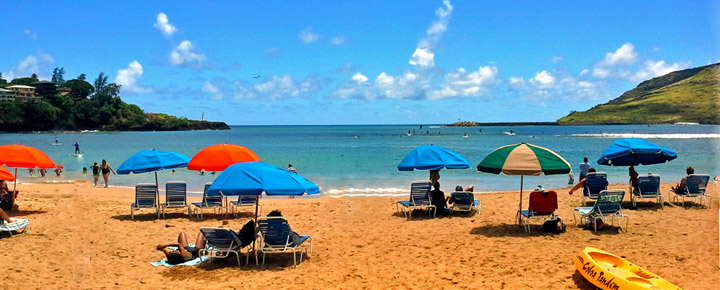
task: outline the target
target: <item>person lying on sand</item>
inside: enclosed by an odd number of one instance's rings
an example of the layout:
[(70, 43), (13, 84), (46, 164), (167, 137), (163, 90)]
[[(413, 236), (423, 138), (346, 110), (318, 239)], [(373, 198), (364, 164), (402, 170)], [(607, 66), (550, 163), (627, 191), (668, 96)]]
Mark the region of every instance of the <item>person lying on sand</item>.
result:
[[(195, 259), (199, 257), (199, 250), (205, 248), (206, 241), (204, 237), (200, 232), (197, 236), (194, 247), (190, 247), (185, 232), (180, 232), (177, 243), (160, 244), (155, 247), (159, 251), (163, 251), (166, 256), (168, 264), (174, 265), (183, 263), (187, 261)], [(176, 250), (169, 249), (168, 247), (176, 247)]]
[(4, 222), (10, 223), (15, 221), (15, 219), (10, 218), (4, 210), (0, 208), (0, 223), (6, 223)]

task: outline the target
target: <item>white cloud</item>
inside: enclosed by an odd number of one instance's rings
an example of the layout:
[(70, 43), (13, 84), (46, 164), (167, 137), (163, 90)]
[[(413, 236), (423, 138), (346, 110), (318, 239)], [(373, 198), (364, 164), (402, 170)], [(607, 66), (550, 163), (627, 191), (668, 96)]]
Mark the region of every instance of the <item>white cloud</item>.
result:
[(161, 32), (164, 36), (169, 37), (177, 31), (177, 28), (175, 27), (170, 23), (166, 14), (162, 12), (161, 12), (157, 14), (156, 21), (153, 26)]
[(346, 37), (342, 36), (336, 36), (331, 38), (330, 43), (333, 45), (342, 45), (346, 43)]
[(170, 63), (175, 66), (193, 62), (201, 63), (207, 58), (203, 55), (192, 52), (194, 47), (193, 43), (188, 40), (184, 40), (175, 48), (171, 52), (169, 58)]
[(590, 71), (589, 69), (584, 69), (578, 74), (581, 76), (587, 75)]
[(638, 53), (634, 51), (634, 45), (631, 43), (625, 43), (619, 48), (614, 52), (608, 52), (603, 60), (598, 63), (599, 66), (611, 67), (620, 66), (624, 66), (631, 65), (637, 61), (638, 57)]
[(563, 59), (563, 57), (561, 56), (557, 56), (552, 58), (552, 62), (556, 64), (562, 61)]
[(281, 76), (271, 76), (268, 81), (253, 86), (246, 83), (237, 83), (237, 88), (235, 92), (235, 99), (247, 99), (260, 98), (260, 97), (274, 100), (279, 99), (304, 97), (307, 93), (317, 91), (321, 89), (320, 84), (320, 80), (316, 78), (308, 78), (300, 82), (296, 82), (291, 76), (286, 74)]
[(136, 60), (132, 61), (126, 69), (119, 69), (115, 78), (114, 82), (122, 86), (122, 90), (127, 92), (134, 93), (147, 93), (154, 91), (150, 88), (146, 88), (140, 87), (136, 85), (137, 80), (142, 76), (143, 72), (143, 68), (141, 64)]
[(640, 82), (651, 78), (664, 75), (674, 71), (685, 69), (689, 67), (689, 63), (680, 63), (666, 64), (664, 60), (656, 61), (648, 60), (644, 62), (642, 67), (630, 77), (632, 80)]
[(206, 81), (201, 89), (204, 92), (211, 94), (211, 99), (215, 100), (219, 100), (223, 99), (224, 96), (222, 92), (219, 88), (208, 81)]
[(411, 58), (409, 62), (409, 64), (416, 66), (430, 67), (434, 66), (434, 53), (433, 53), (426, 49), (421, 48), (417, 48), (415, 52), (413, 53)]
[(30, 30), (29, 29), (25, 29), (24, 32), (28, 37), (34, 40), (36, 40), (38, 37), (38, 35)]
[[(635, 51), (633, 43), (625, 43), (615, 51), (606, 53), (605, 58), (594, 65), (592, 72), (592, 76), (599, 79), (605, 79), (609, 78), (622, 79), (633, 82), (638, 82), (679, 70), (689, 67), (689, 63), (678, 63), (668, 64), (663, 60), (657, 61), (651, 60), (647, 60), (643, 63), (639, 65), (635, 65), (640, 58), (639, 53)], [(580, 75), (587, 74), (588, 70), (583, 70)], [(656, 47), (651, 50), (656, 51)]]
[(364, 75), (360, 73), (355, 73), (351, 78), (351, 79), (359, 84), (366, 83), (368, 82), (368, 78)]
[(538, 88), (541, 89), (547, 89), (552, 87), (555, 83), (556, 79), (550, 72), (544, 70), (538, 73), (537, 73), (535, 77), (531, 79), (530, 78), (530, 82)]
[(5, 73), (2, 77), (9, 80), (15, 79), (13, 78), (30, 77), (34, 73), (38, 75), (41, 79), (45, 79), (49, 78), (45, 76), (41, 77), (39, 76), (44, 75), (45, 68), (55, 62), (54, 58), (50, 54), (44, 53), (40, 53), (36, 55), (28, 55), (25, 59), (21, 60), (15, 68), (9, 72)]
[(309, 27), (299, 32), (298, 36), (301, 41), (305, 44), (310, 44), (318, 41), (321, 37), (322, 36), (312, 31), (312, 27)]

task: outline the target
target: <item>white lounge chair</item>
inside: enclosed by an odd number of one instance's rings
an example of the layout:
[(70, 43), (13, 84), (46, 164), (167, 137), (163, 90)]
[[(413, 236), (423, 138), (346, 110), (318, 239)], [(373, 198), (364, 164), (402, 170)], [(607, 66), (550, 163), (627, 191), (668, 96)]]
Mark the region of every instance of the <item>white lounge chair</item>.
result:
[(450, 212), (451, 216), (454, 212), (473, 212), (478, 215), (481, 209), (480, 200), (475, 199), (473, 192), (451, 192), (451, 198), (454, 202), (450, 208)]
[(142, 209), (155, 209), (159, 219), (160, 217), (160, 212), (157, 203), (157, 188), (156, 184), (150, 183), (141, 183), (136, 185), (135, 202), (131, 206), (131, 219), (134, 219), (134, 211)]
[(166, 189), (165, 193), (166, 201), (161, 207), (162, 217), (165, 218), (165, 208), (184, 208), (187, 212), (188, 216), (190, 216), (190, 207), (187, 203), (187, 184), (183, 181), (170, 181), (166, 183)]
[(706, 194), (706, 187), (711, 177), (707, 174), (692, 174), (687, 176), (685, 188), (677, 191), (669, 190), (675, 194), (673, 200), (676, 203), (681, 199), (682, 206), (684, 207), (685, 198), (692, 198), (700, 201), (699, 204), (706, 206), (709, 208), (711, 205), (712, 196)]
[(597, 232), (597, 220), (601, 220), (605, 221), (610, 220), (612, 225), (614, 220), (618, 219), (618, 225), (622, 231), (621, 223), (622, 219), (626, 220), (625, 232), (627, 232), (629, 221), (629, 217), (622, 212), (622, 202), (624, 198), (625, 192), (624, 190), (603, 190), (600, 194), (593, 207), (579, 207), (574, 209), (573, 216), (576, 223), (577, 223), (577, 218), (575, 217), (575, 213), (579, 213), (582, 223), (583, 219), (593, 219), (594, 229)]
[(207, 193), (209, 187), (210, 187), (211, 183), (206, 183), (203, 193), (203, 198), (201, 202), (195, 202), (191, 204), (195, 206), (193, 210), (197, 218), (202, 218), (204, 208), (205, 209), (213, 209), (214, 213), (222, 212), (225, 208), (223, 203), (223, 199), (222, 195), (214, 196), (208, 196)]
[(636, 207), (636, 199), (641, 198), (654, 198), (661, 206), (661, 208), (664, 208), (663, 203), (663, 197), (660, 191), (660, 176), (653, 174), (646, 175), (638, 176), (638, 191), (631, 194), (631, 202), (633, 207)]
[(396, 211), (402, 211), (409, 220), (414, 209), (429, 209), (428, 214), (435, 214), (435, 206), (430, 203), (429, 193), (431, 189), (431, 185), (430, 181), (414, 181), (411, 185), (411, 189), (410, 196), (409, 200), (405, 201), (398, 201), (396, 205)]

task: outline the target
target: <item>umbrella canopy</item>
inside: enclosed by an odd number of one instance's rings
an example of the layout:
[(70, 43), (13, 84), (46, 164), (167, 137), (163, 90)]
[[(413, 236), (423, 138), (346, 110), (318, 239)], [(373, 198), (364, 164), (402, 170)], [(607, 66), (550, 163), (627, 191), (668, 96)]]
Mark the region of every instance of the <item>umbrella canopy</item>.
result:
[(230, 165), (241, 162), (245, 162), (262, 161), (254, 152), (247, 148), (242, 146), (231, 144), (220, 144), (207, 147), (194, 155), (187, 165), (188, 169), (198, 171), (202, 170), (209, 171), (223, 171)]
[(170, 169), (186, 167), (190, 159), (189, 157), (179, 153), (152, 149), (150, 150), (143, 150), (133, 155), (123, 163), (117, 170), (117, 174), (141, 173), (152, 172), (165, 169)]
[(536, 176), (544, 173), (545, 175), (562, 174), (568, 174), (571, 170), (571, 166), (562, 156), (549, 149), (531, 144), (524, 143), (499, 147), (493, 151), (480, 162), (477, 167), (478, 171), (496, 174), (503, 173), (507, 175), (527, 175)]
[(0, 180), (9, 181), (14, 181), (15, 179), (15, 178), (9, 170), (3, 167), (0, 167)]
[(503, 173), (507, 175), (521, 175), (521, 180), (519, 209), (516, 217), (519, 224), (520, 221), (520, 212), (522, 209), (522, 200), (523, 181), (524, 175), (538, 176), (542, 173), (546, 175), (561, 174), (568, 174), (571, 170), (571, 166), (562, 156), (549, 149), (531, 144), (524, 143), (508, 145), (497, 148), (493, 151), (480, 162), (477, 167), (478, 171), (496, 174)]
[(300, 175), (279, 168), (260, 161), (248, 162), (237, 163), (230, 166), (218, 176), (209, 188), (207, 194), (210, 196), (221, 194), (225, 196), (240, 195), (260, 195), (263, 191), (268, 195), (302, 195), (306, 193), (310, 195), (320, 193), (319, 187), (315, 184)]
[(445, 168), (450, 169), (465, 169), (470, 168), (470, 163), (462, 156), (454, 152), (439, 146), (431, 145), (424, 145), (415, 148), (403, 159), (397, 167), (399, 171), (428, 170), (437, 170)]
[(610, 145), (597, 161), (599, 165), (622, 166), (628, 166), (647, 165), (667, 162), (677, 158), (677, 154), (672, 150), (662, 147), (641, 139), (633, 138), (618, 139)]
[(5, 165), (9, 167), (22, 168), (42, 168), (47, 169), (54, 168), (55, 164), (46, 154), (39, 150), (28, 146), (20, 145), (2, 145), (0, 148), (0, 166)]

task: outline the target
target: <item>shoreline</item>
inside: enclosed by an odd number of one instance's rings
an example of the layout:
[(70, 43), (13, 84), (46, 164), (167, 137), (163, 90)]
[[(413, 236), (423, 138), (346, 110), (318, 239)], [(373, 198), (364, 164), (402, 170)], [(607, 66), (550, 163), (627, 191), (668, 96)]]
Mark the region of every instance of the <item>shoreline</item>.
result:
[[(518, 191), (475, 195), (483, 202), (480, 215), (459, 215), (449, 218), (429, 218), (419, 215), (410, 220), (395, 212), (395, 203), (403, 197), (375, 197), (261, 198), (262, 215), (274, 209), (281, 209), (295, 232), (313, 236), (313, 252), (293, 269), (291, 254), (268, 255), (265, 266), (243, 265), (238, 268), (234, 259), (188, 267), (152, 267), (149, 262), (161, 260), (163, 254), (153, 249), (156, 244), (172, 242), (182, 230), (193, 238), (202, 226), (222, 226), (236, 230), (253, 217), (250, 209), (244, 209), (237, 217), (217, 215), (207, 211), (203, 219), (189, 218), (180, 210), (173, 210), (166, 219), (160, 219), (150, 210), (140, 211), (135, 220), (131, 220), (129, 205), (134, 199), (134, 189), (121, 187), (93, 188), (86, 180), (71, 184), (48, 184), (18, 185), (20, 212), (10, 215), (30, 219), (29, 232), (12, 237), (0, 236), (0, 245), (5, 251), (5, 259), (0, 260), (0, 266), (10, 270), (4, 279), (7, 289), (44, 288), (173, 288), (184, 289), (251, 288), (327, 289), (390, 288), (400, 289), (438, 287), (446, 288), (529, 289), (596, 289), (574, 269), (572, 257), (587, 245), (622, 256), (684, 289), (717, 289), (720, 285), (718, 274), (718, 198), (720, 189), (710, 183), (708, 193), (713, 196), (712, 210), (666, 204), (664, 210), (649, 200), (641, 200), (637, 210), (624, 210), (630, 218), (628, 233), (612, 227), (596, 232), (585, 230), (573, 224), (572, 209), (579, 205), (579, 195), (568, 195), (566, 188), (558, 189), (559, 214), (567, 226), (567, 233), (556, 235), (539, 233), (539, 223), (534, 223), (529, 234), (513, 222), (519, 196)], [(672, 184), (663, 182), (661, 189), (664, 195)], [(613, 184), (608, 188), (627, 188), (625, 184)], [(199, 201), (200, 197), (190, 197), (189, 201)], [(624, 205), (630, 205), (627, 196)]]

